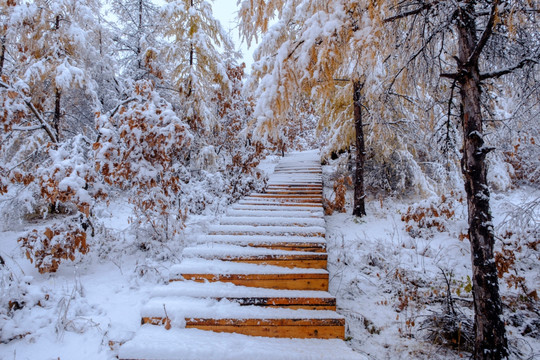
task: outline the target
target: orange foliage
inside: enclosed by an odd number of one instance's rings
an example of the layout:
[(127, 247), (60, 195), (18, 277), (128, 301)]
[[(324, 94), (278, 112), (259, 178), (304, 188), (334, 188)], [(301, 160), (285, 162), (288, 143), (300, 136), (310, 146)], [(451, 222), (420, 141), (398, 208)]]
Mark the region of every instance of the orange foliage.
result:
[(74, 261), (76, 252), (86, 254), (89, 250), (86, 233), (74, 224), (55, 224), (50, 228), (46, 228), (44, 232), (38, 232), (38, 230), (34, 230), (25, 236), (18, 239), (26, 253), (26, 257), (32, 262), (35, 262), (36, 267), (40, 273), (45, 273), (56, 272), (61, 261), (68, 259)]
[(332, 215), (335, 210), (342, 213), (346, 212), (345, 205), (346, 207), (346, 199), (347, 185), (352, 187), (352, 178), (349, 176), (341, 176), (334, 182), (333, 189), (335, 196), (333, 201), (325, 198), (325, 213), (328, 215)]

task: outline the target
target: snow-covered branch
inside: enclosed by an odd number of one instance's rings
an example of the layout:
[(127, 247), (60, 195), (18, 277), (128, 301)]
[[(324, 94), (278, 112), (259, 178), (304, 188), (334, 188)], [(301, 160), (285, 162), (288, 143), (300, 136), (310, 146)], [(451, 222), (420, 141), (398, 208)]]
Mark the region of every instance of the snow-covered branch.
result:
[(23, 100), (26, 105), (34, 115), (40, 123), (40, 125), (46, 132), (53, 143), (57, 143), (58, 141), (56, 136), (41, 114), (30, 101), (26, 100), (24, 96), (7, 84), (3, 82), (0, 82), (0, 87), (13, 91), (19, 95)]

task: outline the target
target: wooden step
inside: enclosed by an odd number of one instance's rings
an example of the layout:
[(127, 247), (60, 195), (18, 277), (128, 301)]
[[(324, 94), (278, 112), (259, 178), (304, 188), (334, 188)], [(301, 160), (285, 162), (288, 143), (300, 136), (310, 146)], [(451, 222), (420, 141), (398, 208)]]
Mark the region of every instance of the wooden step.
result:
[(291, 194), (308, 195), (312, 195), (321, 196), (323, 192), (322, 189), (315, 189), (311, 188), (300, 190), (296, 189), (284, 188), (269, 188), (265, 189), (264, 193), (271, 194), (282, 194), (286, 195)]
[(227, 212), (227, 216), (232, 217), (242, 217), (249, 216), (254, 219), (261, 217), (267, 218), (270, 217), (274, 217), (279, 218), (279, 217), (302, 218), (318, 218), (323, 219), (324, 215), (323, 211), (312, 210), (314, 211), (298, 210), (279, 211), (265, 210), (259, 210), (249, 209), (244, 210), (232, 209)]
[(276, 182), (272, 182), (270, 183), (269, 183), (267, 188), (274, 188), (301, 189), (322, 189), (322, 183), (315, 183), (317, 184), (312, 183), (290, 182), (282, 183)]
[[(301, 338), (306, 339), (310, 338), (323, 339), (344, 339), (345, 331), (345, 319), (213, 319), (191, 318), (186, 320), (185, 328), (195, 328), (208, 331), (236, 333), (245, 335), (284, 338)], [(142, 324), (162, 325), (166, 325), (170, 326), (171, 322), (168, 318), (145, 318), (142, 318)]]
[(280, 204), (263, 204), (259, 203), (250, 205), (248, 204), (237, 204), (232, 205), (231, 209), (234, 210), (262, 211), (272, 211), (276, 212), (285, 211), (296, 211), (311, 212), (322, 213), (323, 209), (322, 205), (318, 204), (318, 206), (305, 206), (302, 204), (293, 204), (289, 207), (285, 208)]
[(271, 265), (290, 268), (307, 268), (326, 269), (327, 263), (327, 254), (319, 252), (289, 251), (261, 248), (239, 246), (234, 244), (219, 244), (211, 243), (184, 248), (183, 255), (184, 258), (196, 258), (211, 260), (230, 261), (238, 263), (245, 263), (263, 265)]
[(305, 196), (294, 196), (294, 197), (286, 195), (282, 196), (277, 196), (270, 194), (266, 194), (259, 196), (249, 196), (238, 202), (240, 203), (251, 202), (265, 203), (266, 202), (273, 202), (278, 204), (285, 203), (293, 203), (297, 204), (310, 203), (321, 205), (322, 201), (322, 197)]
[(198, 238), (198, 243), (212, 246), (212, 244), (229, 244), (248, 247), (290, 251), (318, 252), (326, 252), (326, 243), (324, 238), (314, 237), (290, 236), (276, 235), (272, 236), (262, 235), (205, 235)]
[(186, 322), (186, 328), (195, 328), (218, 332), (232, 332), (247, 335), (286, 338), (293, 338), (344, 339), (345, 330), (344, 329), (345, 323), (344, 319), (192, 319)]
[(275, 289), (294, 290), (311, 290), (328, 291), (328, 273), (294, 273), (272, 274), (198, 274), (182, 273), (177, 276), (170, 278), (169, 282), (187, 280), (198, 282), (215, 282), (217, 281), (230, 283), (241, 286), (246, 286)]
[(225, 261), (231, 261), (241, 263), (247, 263), (265, 265), (271, 265), (292, 268), (308, 268), (327, 269), (327, 254), (314, 255), (276, 255), (254, 256), (227, 256), (217, 257), (217, 259)]
[(298, 201), (303, 200), (310, 200), (305, 202), (311, 202), (322, 201), (322, 194), (317, 195), (307, 194), (282, 194), (264, 193), (261, 194), (252, 194), (247, 198), (276, 199), (281, 199)]
[[(260, 360), (265, 359), (280, 359), (357, 360), (365, 360), (367, 357), (353, 351), (344, 341), (337, 339), (306, 339), (272, 338), (221, 332), (203, 331), (193, 328), (188, 329), (173, 327), (167, 331), (163, 326), (142, 325), (133, 338), (120, 347), (118, 354), (119, 360), (139, 360), (143, 359), (152, 360), (170, 360), (235, 359), (239, 360), (248, 359)], [(215, 356), (222, 353), (222, 357)]]
[(220, 299), (226, 299), (230, 301), (238, 303), (243, 306), (249, 305), (250, 306), (254, 306), (275, 307), (293, 309), (320, 310), (325, 310), (336, 311), (336, 298), (319, 298), (299, 297), (295, 298), (287, 297), (262, 297), (234, 298), (228, 297)]
[(227, 216), (220, 219), (220, 225), (239, 225), (268, 226), (297, 226), (301, 227), (312, 226), (325, 226), (325, 222), (323, 218), (303, 217), (304, 218), (296, 217), (263, 217), (241, 216)]
[(163, 303), (167, 302), (167, 299), (182, 297), (213, 299), (219, 301), (225, 299), (243, 306), (249, 306), (272, 307), (288, 309), (325, 310), (336, 311), (336, 299), (327, 292), (321, 291), (309, 291), (281, 290), (236, 286), (229, 283), (201, 283), (186, 281), (177, 281), (164, 285), (158, 286), (152, 290), (151, 295), (152, 298), (164, 299)]
[(264, 248), (269, 249), (279, 250), (294, 251), (317, 252), (326, 252), (326, 243), (302, 243), (294, 242), (296, 243), (284, 242), (259, 242), (257, 243), (249, 243), (248, 245), (252, 247)]
[(278, 201), (273, 202), (267, 201), (269, 202), (256, 201), (242, 200), (238, 202), (238, 204), (243, 205), (260, 205), (273, 206), (277, 205), (285, 207), (297, 207), (301, 206), (303, 207), (322, 208), (322, 204), (320, 203), (295, 202), (276, 202)]
[(325, 228), (318, 226), (307, 226), (303, 227), (291, 226), (269, 226), (263, 225), (259, 226), (243, 225), (213, 225), (209, 227), (209, 235), (235, 235), (239, 236), (246, 235), (283, 235), (309, 237), (325, 237)]

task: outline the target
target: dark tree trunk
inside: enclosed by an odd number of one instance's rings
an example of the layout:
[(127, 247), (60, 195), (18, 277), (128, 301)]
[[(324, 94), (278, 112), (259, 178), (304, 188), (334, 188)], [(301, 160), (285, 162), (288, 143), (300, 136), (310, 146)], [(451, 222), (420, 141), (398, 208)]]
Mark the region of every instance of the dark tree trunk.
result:
[(6, 52), (5, 44), (5, 40), (3, 39), (1, 40), (0, 59), (0, 77), (3, 73), (3, 69), (5, 57), (5, 50)]
[(366, 215), (365, 204), (364, 177), (365, 153), (365, 146), (364, 139), (362, 115), (361, 92), (363, 87), (363, 83), (356, 79), (353, 83), (354, 120), (356, 133), (356, 163), (354, 191), (354, 198), (353, 215), (361, 217)]
[(138, 15), (138, 24), (137, 45), (136, 54), (137, 58), (137, 62), (138, 70), (140, 71), (144, 69), (143, 62), (141, 56), (142, 49), (141, 48), (141, 43), (143, 28), (143, 0), (139, 0)]
[(457, 23), (459, 46), (459, 63), (458, 80), (460, 84), (460, 93), (462, 110), (461, 114), (463, 130), (463, 147), (462, 170), (464, 177), (467, 196), (469, 230), (468, 231), (471, 246), (472, 268), (473, 275), (472, 279), (475, 316), (475, 344), (474, 355), (475, 359), (502, 359), (508, 356), (507, 343), (502, 315), (502, 304), (500, 299), (496, 265), (494, 259), (493, 249), (494, 245), (494, 235), (489, 201), (490, 195), (486, 178), (487, 171), (485, 157), (488, 151), (484, 145), (481, 106), (481, 87), (478, 61), (479, 53), (475, 17), (474, 1), (469, 1), (466, 7), (462, 7), (459, 12)]
[(55, 90), (55, 106), (53, 118), (53, 126), (55, 130), (57, 139), (60, 140), (61, 118), (61, 92), (57, 87)]

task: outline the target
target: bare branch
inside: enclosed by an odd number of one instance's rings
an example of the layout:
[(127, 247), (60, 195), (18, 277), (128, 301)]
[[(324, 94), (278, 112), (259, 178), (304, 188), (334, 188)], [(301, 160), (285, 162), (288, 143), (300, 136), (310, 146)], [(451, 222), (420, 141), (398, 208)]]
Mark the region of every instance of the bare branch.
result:
[(536, 59), (530, 58), (526, 58), (524, 59), (523, 59), (517, 64), (511, 67), (497, 71), (486, 73), (480, 75), (480, 79), (483, 80), (494, 78), (498, 78), (498, 77), (511, 73), (516, 70), (522, 68), (528, 63), (533, 63), (538, 64), (538, 60)]
[(490, 16), (481, 37), (467, 61), (467, 64), (477, 64), (479, 57), (483, 50), (487, 42), (493, 31), (493, 27), (495, 22), (495, 20), (497, 13), (497, 8), (500, 0), (493, 0), (491, 7)]
[(421, 6), (418, 8), (401, 13), (388, 18), (384, 19), (384, 22), (392, 22), (399, 19), (405, 18), (411, 16), (416, 15), (425, 10), (428, 10), (439, 3), (437, 0), (430, 3), (426, 3)]
[(291, 58), (294, 53), (305, 41), (306, 40), (302, 40), (300, 41), (299, 41), (297, 45), (294, 48), (288, 55), (286, 59), (287, 60)]
[(135, 98), (129, 98), (118, 104), (114, 109), (110, 111), (109, 117), (113, 117), (120, 108), (125, 105), (137, 99)]
[(36, 130), (43, 129), (43, 125), (36, 125), (32, 126), (12, 126), (12, 130), (19, 131), (32, 131)]
[(442, 77), (451, 79), (456, 80), (459, 78), (460, 74), (458, 73), (441, 73), (440, 76)]

